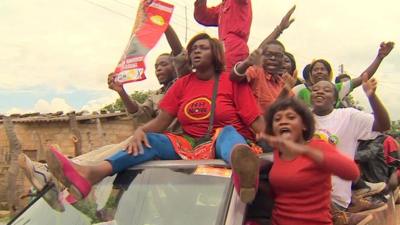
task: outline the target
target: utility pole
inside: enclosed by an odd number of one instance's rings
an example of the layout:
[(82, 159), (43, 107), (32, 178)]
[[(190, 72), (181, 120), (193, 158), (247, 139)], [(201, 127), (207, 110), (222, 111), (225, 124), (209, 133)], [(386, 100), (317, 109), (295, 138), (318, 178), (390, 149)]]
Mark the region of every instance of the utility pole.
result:
[(187, 14), (187, 6), (185, 3), (185, 43), (187, 43), (187, 35), (188, 29)]
[(344, 74), (344, 65), (342, 64), (339, 65), (339, 69), (338, 72), (339, 70), (339, 75)]

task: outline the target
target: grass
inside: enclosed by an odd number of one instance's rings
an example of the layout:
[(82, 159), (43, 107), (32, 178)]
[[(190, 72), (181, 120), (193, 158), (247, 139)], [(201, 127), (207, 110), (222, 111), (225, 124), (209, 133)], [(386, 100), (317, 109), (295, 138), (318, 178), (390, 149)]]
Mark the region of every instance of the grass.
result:
[(0, 218), (0, 223), (7, 223), (10, 219), (10, 217), (9, 216), (5, 216), (7, 217)]

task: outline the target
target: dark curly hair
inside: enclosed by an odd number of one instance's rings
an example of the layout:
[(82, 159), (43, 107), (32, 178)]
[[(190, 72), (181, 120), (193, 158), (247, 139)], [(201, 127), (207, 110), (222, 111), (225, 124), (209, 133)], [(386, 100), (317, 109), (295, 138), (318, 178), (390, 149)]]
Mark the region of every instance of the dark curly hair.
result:
[(265, 46), (273, 45), (277, 45), (281, 47), (285, 53), (285, 47), (282, 42), (281, 42), (277, 40), (273, 40), (268, 42), (267, 43)]
[(274, 135), (273, 132), (273, 118), (276, 113), (283, 110), (289, 109), (293, 109), (301, 118), (304, 125), (306, 129), (303, 133), (303, 137), (306, 141), (310, 140), (313, 136), (315, 131), (315, 123), (313, 115), (309, 108), (301, 101), (294, 98), (285, 98), (283, 99), (279, 99), (272, 104), (269, 109), (265, 115), (266, 129), (266, 133), (270, 135)]
[(311, 64), (307, 64), (303, 69), (302, 74), (304, 80), (310, 82), (310, 70)]

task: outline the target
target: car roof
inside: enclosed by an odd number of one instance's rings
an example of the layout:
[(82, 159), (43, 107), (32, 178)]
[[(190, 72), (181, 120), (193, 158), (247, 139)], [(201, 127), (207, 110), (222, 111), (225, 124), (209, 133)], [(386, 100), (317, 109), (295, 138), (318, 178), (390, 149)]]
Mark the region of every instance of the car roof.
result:
[[(155, 160), (146, 162), (130, 168), (132, 170), (138, 170), (150, 168), (192, 168), (200, 166), (210, 166), (221, 167), (230, 168), (230, 164), (229, 166), (225, 161), (218, 159), (215, 159), (211, 160)], [(273, 158), (272, 153), (264, 153), (259, 156), (261, 160), (269, 161), (273, 162)]]
[(146, 162), (138, 165), (131, 168), (129, 168), (134, 170), (138, 169), (157, 168), (193, 168), (199, 166), (210, 166), (225, 167), (229, 168), (229, 165), (222, 160), (215, 160), (155, 160)]

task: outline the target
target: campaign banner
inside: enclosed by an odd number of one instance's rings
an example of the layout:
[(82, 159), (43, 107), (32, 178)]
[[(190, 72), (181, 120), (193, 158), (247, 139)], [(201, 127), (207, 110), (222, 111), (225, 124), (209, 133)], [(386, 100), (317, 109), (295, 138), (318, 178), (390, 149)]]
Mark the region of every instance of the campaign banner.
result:
[(130, 39), (120, 60), (114, 72), (116, 75), (115, 79), (122, 84), (132, 82), (140, 81), (146, 79), (145, 72), (145, 62), (144, 62), (146, 54), (154, 47), (168, 26), (174, 7), (173, 5), (157, 0), (150, 1), (152, 3), (144, 3), (149, 1), (143, 0), (143, 1), (140, 5), (133, 30)]

